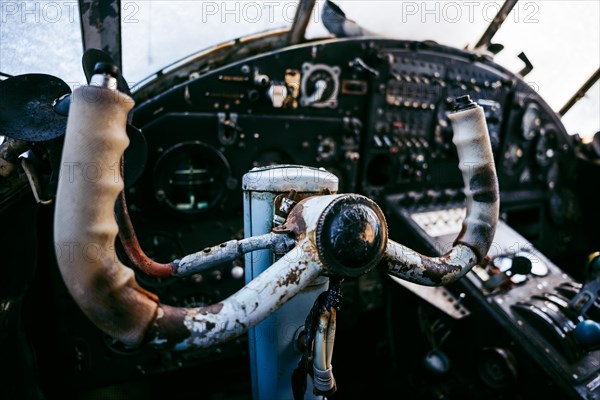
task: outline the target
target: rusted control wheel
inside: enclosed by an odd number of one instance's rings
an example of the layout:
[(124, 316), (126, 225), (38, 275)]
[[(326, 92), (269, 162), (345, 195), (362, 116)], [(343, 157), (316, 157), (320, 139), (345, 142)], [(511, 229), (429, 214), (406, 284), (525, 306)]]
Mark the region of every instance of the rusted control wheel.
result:
[[(392, 275), (425, 285), (443, 285), (460, 278), (486, 254), (494, 234), (498, 215), (498, 187), (488, 134), (482, 109), (467, 98), (460, 99), (456, 111), (450, 116), (464, 180), (468, 214), (454, 247), (443, 257), (429, 258), (388, 239), (387, 227), (383, 213), (375, 203), (364, 196), (349, 194), (309, 197), (295, 205), (284, 225), (268, 234), (239, 241), (230, 241), (163, 266), (153, 266), (163, 274), (183, 276), (258, 249), (275, 249), (286, 254), (265, 271), (232, 296), (216, 304), (199, 308), (177, 308), (161, 304), (157, 296), (140, 287), (135, 280), (133, 271), (119, 261), (114, 250), (114, 241), (118, 231), (113, 212), (115, 201), (123, 188), (123, 182), (107, 171), (114, 171), (128, 143), (126, 132), (127, 114), (134, 105), (132, 98), (116, 90), (116, 71), (106, 68), (92, 77), (93, 85), (75, 89), (69, 115), (62, 161), (70, 170), (60, 174), (56, 208), (54, 235), (59, 267), (70, 293), (87, 316), (103, 331), (131, 347), (149, 342), (152, 346), (182, 349), (206, 347), (242, 334), (273, 313), (323, 273), (346, 277), (356, 277), (374, 268), (382, 268)], [(94, 180), (86, 179), (85, 170), (92, 164), (102, 172)], [(69, 252), (74, 242), (95, 252)]]

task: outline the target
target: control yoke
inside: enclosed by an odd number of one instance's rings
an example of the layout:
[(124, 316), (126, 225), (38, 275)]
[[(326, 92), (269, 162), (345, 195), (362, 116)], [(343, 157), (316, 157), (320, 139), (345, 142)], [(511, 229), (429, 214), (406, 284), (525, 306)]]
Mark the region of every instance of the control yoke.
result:
[[(123, 190), (123, 182), (118, 171), (128, 140), (126, 132), (127, 116), (135, 104), (131, 98), (117, 90), (117, 72), (110, 68), (97, 68), (90, 85), (77, 88), (73, 94), (61, 164), (70, 168), (60, 173), (55, 214), (54, 238), (59, 267), (68, 289), (79, 306), (99, 329), (128, 345), (135, 346), (143, 344), (179, 350), (206, 347), (239, 336), (269, 316), (321, 275), (345, 278), (357, 277), (375, 268), (381, 268), (391, 275), (423, 285), (444, 285), (459, 279), (486, 255), (494, 236), (499, 210), (498, 183), (483, 109), (465, 96), (457, 99), (454, 112), (450, 114), (467, 201), (467, 216), (451, 250), (441, 257), (429, 258), (389, 239), (385, 217), (378, 205), (367, 197), (355, 194), (327, 194), (305, 198), (293, 205), (284, 223), (267, 234), (238, 241), (234, 240), (201, 251), (163, 265), (146, 263), (145, 272), (158, 271), (157, 275), (186, 276), (259, 249), (270, 249), (283, 255), (270, 267), (233, 295), (213, 305), (195, 308), (173, 307), (161, 303), (157, 296), (137, 285), (133, 270), (124, 266), (115, 254), (114, 243), (119, 230), (115, 218), (114, 202)], [(138, 252), (138, 259), (144, 257), (133, 235), (124, 244), (129, 255)], [(127, 218), (127, 213), (117, 213), (119, 219)], [(90, 176), (91, 165), (96, 172)], [(121, 220), (118, 226), (127, 227)], [(326, 362), (320, 369), (329, 368)]]

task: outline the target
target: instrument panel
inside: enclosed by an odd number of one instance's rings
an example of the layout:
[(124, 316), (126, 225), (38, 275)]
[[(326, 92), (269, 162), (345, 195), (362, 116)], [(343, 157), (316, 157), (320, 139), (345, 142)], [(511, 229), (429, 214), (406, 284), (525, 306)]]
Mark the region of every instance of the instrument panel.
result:
[[(130, 196), (135, 207), (152, 209), (160, 203), (159, 211), (183, 218), (196, 215), (196, 220), (211, 219), (204, 211), (213, 210), (212, 217), (241, 212), (240, 178), (251, 167), (285, 163), (324, 167), (339, 177), (342, 191), (363, 193), (380, 202), (389, 194), (404, 193), (403, 206), (461, 199), (461, 181), (448, 117), (454, 97), (467, 94), (484, 108), (501, 186), (503, 210), (509, 223), (537, 246), (546, 247), (557, 256), (566, 251), (571, 237), (544, 233), (573, 223), (578, 215), (563, 212), (575, 208), (576, 199), (568, 183), (574, 160), (571, 140), (559, 119), (539, 95), (519, 77), (481, 56), (428, 42), (352, 39), (340, 39), (306, 44), (247, 59), (204, 74), (192, 74), (182, 83), (139, 104), (135, 109), (134, 124), (142, 129), (149, 144), (149, 167), (141, 180), (133, 189), (140, 197)], [(181, 170), (170, 178), (164, 176), (164, 157), (185, 157), (176, 153), (194, 145), (207, 151), (205, 163), (214, 163), (208, 170), (189, 161), (186, 174)], [(195, 199), (200, 191), (210, 198)]]
[[(428, 42), (362, 39), (341, 39), (308, 43), (246, 59), (215, 70), (181, 77), (183, 82), (135, 106), (132, 124), (140, 128), (148, 144), (147, 166), (139, 179), (125, 190), (130, 214), (144, 250), (156, 260), (167, 261), (243, 235), (241, 178), (250, 168), (276, 164), (297, 164), (325, 168), (340, 179), (340, 191), (365, 194), (383, 205), (390, 194), (401, 207), (423, 207), (436, 204), (459, 204), (464, 198), (449, 119), (453, 98), (467, 94), (484, 108), (499, 177), (503, 218), (549, 257), (562, 255), (577, 233), (562, 228), (575, 217), (560, 211), (576, 200), (568, 183), (573, 154), (572, 143), (559, 119), (538, 94), (515, 75), (481, 56)], [(168, 364), (156, 360), (166, 356), (126, 354), (114, 344), (91, 337), (87, 323), (82, 329), (65, 320), (76, 339), (64, 345), (78, 348), (65, 363), (85, 365), (72, 376), (81, 385), (96, 385), (96, 373), (130, 376), (176, 369), (238, 354), (246, 339), (192, 355), (170, 355)], [(180, 306), (198, 305), (224, 298), (243, 286), (243, 258), (181, 281), (158, 280), (140, 276), (139, 283), (152, 289), (168, 304)], [(348, 284), (348, 307), (362, 312), (382, 306), (383, 289), (380, 280), (368, 275)], [(111, 371), (116, 359), (120, 367)]]

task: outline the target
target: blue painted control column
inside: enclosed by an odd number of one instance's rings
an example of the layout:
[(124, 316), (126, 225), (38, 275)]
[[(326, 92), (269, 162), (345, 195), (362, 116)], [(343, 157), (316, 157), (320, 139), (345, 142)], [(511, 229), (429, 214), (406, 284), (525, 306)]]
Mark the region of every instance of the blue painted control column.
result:
[[(254, 400), (292, 399), (291, 376), (298, 363), (301, 355), (294, 347), (295, 336), (302, 328), (306, 317), (318, 295), (327, 289), (327, 279), (323, 277), (318, 279), (279, 310), (254, 328), (249, 331), (249, 349), (253, 396)], [(281, 165), (272, 167), (254, 168), (243, 176), (244, 206), (244, 232), (246, 238), (271, 232), (274, 226), (274, 220), (277, 204), (293, 190), (296, 201), (310, 196), (337, 193), (338, 187), (338, 178), (325, 170), (293, 165)], [(245, 255), (245, 279), (247, 283), (256, 277), (273, 263), (276, 256), (269, 250), (260, 250)], [(312, 395), (311, 384), (309, 382), (305, 399), (318, 398)]]

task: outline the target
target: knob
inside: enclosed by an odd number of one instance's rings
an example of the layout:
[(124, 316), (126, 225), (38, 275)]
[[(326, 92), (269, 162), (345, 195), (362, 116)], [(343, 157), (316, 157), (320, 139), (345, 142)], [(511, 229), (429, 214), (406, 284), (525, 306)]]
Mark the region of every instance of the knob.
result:
[(585, 268), (585, 274), (587, 278), (591, 280), (596, 278), (600, 276), (600, 252), (596, 252), (588, 255), (588, 261)]
[(589, 349), (594, 349), (600, 347), (600, 325), (598, 322), (591, 320), (587, 319), (578, 323), (575, 329), (574, 334), (575, 338), (585, 347)]
[(423, 361), (425, 368), (430, 372), (436, 375), (442, 375), (449, 371), (450, 363), (448, 356), (445, 353), (437, 349), (435, 349), (428, 352), (425, 357)]
[(378, 264), (383, 256), (387, 242), (387, 225), (383, 214), (377, 205), (368, 198), (354, 195), (349, 195), (337, 199), (324, 211), (320, 218), (316, 236), (316, 240), (319, 251), (319, 255), (328, 270), (343, 277), (356, 277), (367, 272)]
[(466, 95), (458, 97), (454, 100), (453, 108), (453, 111), (457, 112), (458, 111), (462, 111), (476, 107), (476, 103), (472, 101), (469, 95)]
[(103, 74), (111, 76), (114, 78), (118, 78), (119, 72), (119, 68), (115, 65), (111, 63), (105, 62), (99, 62), (95, 64), (93, 74)]
[[(522, 275), (524, 278), (515, 279), (519, 283), (525, 280), (527, 275), (531, 272), (532, 266), (531, 260), (529, 258), (521, 256), (514, 256), (510, 262), (510, 268), (501, 271), (493, 276), (483, 283), (485, 288), (490, 291), (494, 290), (509, 283), (514, 275)], [(496, 258), (497, 261), (500, 258)]]

